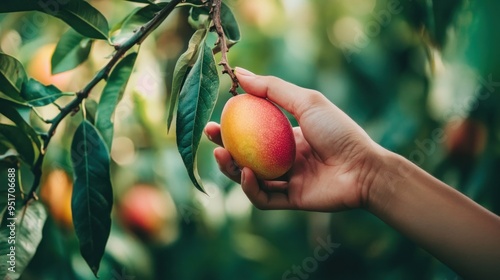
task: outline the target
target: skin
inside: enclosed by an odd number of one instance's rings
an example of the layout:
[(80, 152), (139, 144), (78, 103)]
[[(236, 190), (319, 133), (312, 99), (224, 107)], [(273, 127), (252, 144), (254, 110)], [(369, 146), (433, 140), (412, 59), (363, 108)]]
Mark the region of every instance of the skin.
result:
[[(234, 164), (229, 152), (222, 147), (215, 148), (214, 155), (222, 172), (231, 179), (241, 184), (243, 190), (253, 204), (260, 209), (291, 209), (330, 212), (356, 208), (362, 208), (372, 213), (413, 240), (465, 278), (478, 279), (497, 279), (500, 274), (500, 218), (446, 184), (433, 177), (406, 159), (383, 148), (376, 143), (349, 117), (317, 91), (301, 88), (275, 77), (257, 75), (237, 67), (236, 74), (242, 88), (248, 93), (271, 100), (292, 114), (298, 121), (299, 127), (294, 128), (297, 153), (292, 169), (281, 180), (271, 181), (258, 180), (249, 168), (239, 170)], [(214, 122), (207, 124), (205, 132), (210, 140), (221, 146), (220, 126)]]

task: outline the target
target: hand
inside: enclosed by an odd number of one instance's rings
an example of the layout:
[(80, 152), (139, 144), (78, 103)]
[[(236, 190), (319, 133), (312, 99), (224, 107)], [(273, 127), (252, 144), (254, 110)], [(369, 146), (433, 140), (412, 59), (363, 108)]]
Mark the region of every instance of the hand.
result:
[[(258, 180), (249, 168), (244, 168), (240, 171), (235, 165), (228, 151), (221, 147), (214, 149), (214, 155), (222, 172), (227, 176), (242, 185), (243, 190), (254, 205), (261, 209), (296, 209), (318, 211), (334, 211), (361, 207), (365, 204), (370, 185), (374, 177), (375, 154), (378, 147), (358, 125), (319, 92), (299, 87), (274, 77), (259, 76), (238, 67), (236, 73), (241, 86), (246, 93), (269, 99), (292, 114), (301, 126), (294, 128), (297, 150), (295, 161), (291, 169), (284, 177), (284, 181), (266, 181)], [(220, 133), (220, 126), (212, 121), (205, 127), (205, 132), (210, 140), (223, 147)]]

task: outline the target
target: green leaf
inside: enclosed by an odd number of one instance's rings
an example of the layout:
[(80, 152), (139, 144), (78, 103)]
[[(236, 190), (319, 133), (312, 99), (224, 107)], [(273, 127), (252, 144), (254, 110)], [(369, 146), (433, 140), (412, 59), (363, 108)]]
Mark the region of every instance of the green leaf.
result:
[(219, 79), (214, 57), (211, 49), (203, 42), (200, 48), (197, 60), (187, 77), (179, 97), (179, 101), (176, 124), (177, 146), (191, 180), (197, 189), (204, 192), (197, 170), (196, 159), (196, 154), (202, 135), (204, 127), (209, 120), (217, 100), (219, 84)]
[(98, 39), (107, 39), (107, 35), (109, 31), (109, 27), (106, 18), (95, 8), (85, 1), (79, 0), (51, 1), (21, 0), (9, 1), (9, 5), (2, 5), (0, 8), (0, 13), (10, 12), (31, 11), (39, 11), (61, 19), (81, 34), (88, 37)]
[(121, 99), (125, 90), (137, 57), (137, 53), (131, 53), (119, 62), (111, 74), (103, 91), (97, 108), (96, 123), (96, 128), (98, 129), (107, 145), (108, 149), (111, 149), (111, 147), (113, 136), (113, 114), (118, 103)]
[(145, 3), (149, 4), (153, 2), (154, 1), (146, 0), (127, 0), (125, 1), (140, 3)]
[[(35, 253), (42, 238), (42, 230), (47, 217), (46, 211), (41, 202), (34, 202), (30, 203), (26, 206), (22, 207), (20, 201), (15, 204), (17, 211), (14, 218), (14, 212), (11, 216), (9, 209), (5, 212), (0, 228), (0, 279), (18, 279), (28, 265)], [(15, 268), (11, 270), (11, 259), (12, 249), (14, 249), (15, 255)], [(10, 238), (12, 233), (11, 228), (15, 233), (15, 238)], [(8, 220), (13, 218), (16, 220)]]
[(18, 60), (13, 57), (3, 53), (0, 53), (0, 91), (10, 99), (16, 102), (20, 103), (24, 102), (20, 95), (23, 83), (27, 80), (27, 76), (23, 66)]
[(156, 13), (160, 11), (164, 7), (169, 3), (162, 2), (164, 3), (151, 4), (141, 8), (137, 8), (112, 30), (111, 41), (115, 44), (121, 44), (135, 34), (136, 30), (155, 17)]
[(195, 32), (191, 38), (187, 50), (179, 58), (175, 66), (173, 77), (172, 87), (169, 104), (168, 118), (167, 123), (168, 131), (170, 128), (176, 108), (178, 97), (180, 93), (182, 87), (189, 72), (189, 69), (193, 66), (196, 61), (198, 50), (200, 46), (204, 41), (206, 37), (207, 31), (206, 29), (200, 29)]
[(241, 36), (239, 26), (236, 20), (234, 15), (229, 7), (224, 3), (222, 3), (221, 8), (221, 23), (224, 30), (225, 35), (229, 41), (236, 42), (238, 42), (241, 38)]
[(0, 8), (0, 13), (7, 13), (25, 11), (31, 11), (35, 10), (40, 7), (39, 3), (36, 2), (38, 1), (30, 0), (17, 0), (15, 1), (9, 1), (9, 5), (1, 5)]
[(25, 162), (31, 166), (35, 161), (35, 159), (38, 155), (36, 147), (27, 134), (21, 129), (15, 126), (8, 125), (0, 123), (0, 137), (1, 135), (0, 141), (8, 141), (7, 145), (14, 147), (20, 156)]
[(81, 34), (90, 38), (101, 39), (107, 39), (109, 28), (106, 18), (96, 9), (87, 2), (79, 0), (72, 0), (66, 4), (61, 4), (61, 9), (47, 10), (40, 10), (49, 14), (50, 14), (63, 20), (74, 29)]
[(37, 152), (41, 151), (40, 150), (41, 144), (40, 139), (38, 135), (35, 131), (28, 123), (23, 116), (25, 113), (23, 112), (28, 112), (31, 110), (29, 107), (23, 106), (4, 100), (0, 105), (0, 113), (12, 121), (20, 129), (27, 135), (31, 138), (30, 139), (34, 144)]
[(46, 86), (34, 79), (30, 78), (27, 82), (23, 84), (21, 95), (30, 105), (35, 106), (44, 106), (50, 104), (62, 96), (64, 95), (58, 88), (52, 85)]
[(79, 33), (73, 30), (74, 29), (70, 29), (62, 35), (51, 58), (51, 70), (52, 74), (56, 74), (73, 69), (79, 65), (86, 61), (90, 53), (93, 41), (83, 36)]
[(72, 195), (72, 209), (75, 231), (79, 241), (81, 254), (93, 272), (97, 276), (100, 264), (110, 232), (111, 224), (111, 213), (113, 201), (112, 187), (110, 177), (110, 162), (109, 153), (106, 146), (95, 127), (85, 119), (79, 126), (75, 132), (71, 146), (71, 156), (74, 173), (74, 187)]

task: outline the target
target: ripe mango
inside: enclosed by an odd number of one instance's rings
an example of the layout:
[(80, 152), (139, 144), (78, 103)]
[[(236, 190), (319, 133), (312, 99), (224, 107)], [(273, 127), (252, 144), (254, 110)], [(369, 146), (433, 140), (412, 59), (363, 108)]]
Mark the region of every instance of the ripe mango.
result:
[(296, 149), (295, 140), (290, 122), (280, 109), (275, 105), (266, 99), (247, 94), (240, 94), (229, 99), (223, 109), (221, 117), (221, 135), (224, 147), (229, 151), (236, 163), (240, 168), (247, 167), (251, 169), (259, 179), (269, 180), (277, 178), (285, 174), (291, 167), (295, 158)]

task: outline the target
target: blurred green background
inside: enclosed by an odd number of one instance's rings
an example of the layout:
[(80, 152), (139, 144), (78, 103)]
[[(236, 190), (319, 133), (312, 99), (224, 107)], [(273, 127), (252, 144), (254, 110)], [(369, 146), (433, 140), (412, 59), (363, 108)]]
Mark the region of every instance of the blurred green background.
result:
[[(244, 67), (258, 74), (275, 75), (298, 85), (319, 90), (363, 127), (379, 143), (388, 149), (400, 154), (496, 213), (500, 214), (500, 112), (500, 54), (499, 17), (495, 14), (500, 8), (499, 1), (365, 0), (227, 0), (241, 26), (242, 39), (229, 53), (230, 65)], [(101, 279), (243, 279), (460, 279), (457, 275), (415, 244), (367, 212), (359, 210), (330, 214), (293, 211), (261, 211), (254, 208), (239, 188), (220, 173), (212, 156), (213, 144), (203, 137), (198, 156), (199, 170), (209, 196), (201, 194), (191, 184), (176, 148), (174, 130), (167, 135), (165, 114), (173, 70), (177, 58), (184, 50), (193, 31), (187, 22), (188, 8), (180, 8), (142, 45), (133, 76), (115, 114), (115, 136), (112, 153), (112, 173), (115, 192), (115, 205), (113, 227), (99, 275)], [(92, 274), (80, 256), (72, 228), (68, 202), (71, 192), (71, 169), (68, 150), (77, 120), (78, 116), (66, 121), (51, 143), (44, 167), (44, 180), (40, 195), (51, 214), (44, 229), (44, 239), (22, 279), (93, 279)], [(101, 41), (95, 43), (89, 60), (76, 69), (57, 77), (47, 75), (53, 45), (68, 27), (60, 21), (40, 13), (16, 13), (0, 16), (0, 49), (22, 61), (30, 75), (45, 83), (53, 83), (66, 91), (76, 91), (86, 84), (112, 53), (112, 48)], [(139, 4), (116, 0), (88, 1), (105, 15), (112, 26)], [(224, 75), (219, 100), (212, 119), (218, 122), (222, 107), (229, 96), (229, 79)], [(88, 116), (93, 116), (100, 91), (98, 87), (85, 103)], [(56, 114), (58, 109), (48, 106), (40, 111), (47, 118)], [(319, 259), (314, 252), (318, 250), (327, 257)], [(24, 172), (26, 186), (30, 181), (29, 172)], [(322, 247), (327, 242), (334, 243), (329, 249)]]

